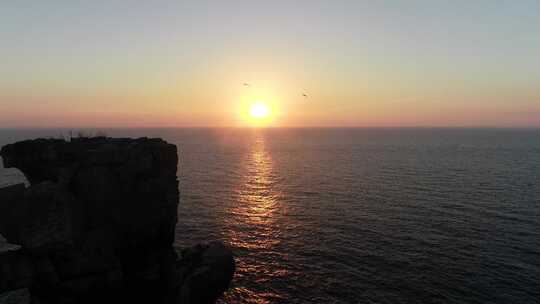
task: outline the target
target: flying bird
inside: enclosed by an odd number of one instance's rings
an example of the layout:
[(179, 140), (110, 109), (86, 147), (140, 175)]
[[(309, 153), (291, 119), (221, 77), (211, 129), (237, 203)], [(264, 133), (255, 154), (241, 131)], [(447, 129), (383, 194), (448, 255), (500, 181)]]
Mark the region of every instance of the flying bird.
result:
[(306, 98), (308, 97), (308, 95), (304, 93), (301, 95)]
[(248, 87), (250, 87), (250, 84), (248, 83), (243, 83), (243, 86)]

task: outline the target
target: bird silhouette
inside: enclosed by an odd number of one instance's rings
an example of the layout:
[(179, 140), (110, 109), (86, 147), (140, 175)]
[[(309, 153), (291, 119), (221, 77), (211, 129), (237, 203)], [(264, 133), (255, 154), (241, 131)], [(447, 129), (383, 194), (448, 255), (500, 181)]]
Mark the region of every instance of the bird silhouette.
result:
[(301, 95), (306, 98), (308, 97), (308, 95), (304, 93)]
[(250, 87), (250, 84), (248, 83), (243, 83), (243, 86), (248, 87)]

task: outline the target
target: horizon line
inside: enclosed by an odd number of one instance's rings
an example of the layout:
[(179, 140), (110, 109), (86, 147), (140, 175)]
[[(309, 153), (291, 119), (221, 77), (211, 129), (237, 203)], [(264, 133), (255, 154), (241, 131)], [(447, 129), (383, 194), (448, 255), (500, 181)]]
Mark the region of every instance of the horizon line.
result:
[(540, 125), (522, 126), (492, 126), (488, 125), (484, 126), (424, 126), (421, 125), (417, 126), (268, 126), (264, 127), (256, 126), (12, 126), (0, 127), (0, 130), (11, 130), (18, 129), (22, 130), (29, 129), (63, 129), (67, 130), (71, 129), (75, 130), (82, 129), (92, 129), (96, 130), (105, 129), (540, 129)]

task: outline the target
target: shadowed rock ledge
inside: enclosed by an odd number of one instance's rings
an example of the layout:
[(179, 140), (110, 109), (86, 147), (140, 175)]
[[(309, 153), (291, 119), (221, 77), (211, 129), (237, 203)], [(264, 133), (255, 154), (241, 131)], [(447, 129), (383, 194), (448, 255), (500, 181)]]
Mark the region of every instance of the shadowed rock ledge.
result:
[(177, 173), (178, 158), (176, 146), (159, 139), (116, 139), (99, 137), (95, 138), (78, 138), (68, 141), (53, 139), (28, 140), (5, 146), (0, 151), (5, 167), (19, 168), (30, 181), (30, 188), (20, 184), (0, 189), (0, 232), (5, 238), (0, 245), (0, 303), (12, 293), (19, 294), (21, 299), (31, 298), (34, 303), (101, 303), (105, 302), (148, 303), (213, 303), (228, 287), (234, 272), (234, 261), (231, 251), (218, 242), (200, 245), (184, 250), (180, 259), (172, 247), (177, 219), (177, 207), (179, 199)]

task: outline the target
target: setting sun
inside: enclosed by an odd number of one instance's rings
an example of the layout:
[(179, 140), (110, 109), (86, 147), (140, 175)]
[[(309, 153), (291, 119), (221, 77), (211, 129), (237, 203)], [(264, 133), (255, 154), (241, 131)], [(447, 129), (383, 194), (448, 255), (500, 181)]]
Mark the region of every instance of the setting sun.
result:
[(270, 113), (269, 109), (267, 105), (261, 102), (257, 102), (250, 106), (250, 113), (251, 117), (259, 119), (268, 117), (268, 116)]
[(265, 95), (264, 99), (258, 96), (241, 96), (238, 100), (238, 110), (240, 126), (247, 127), (266, 127), (275, 126), (276, 120), (281, 114), (279, 104), (272, 96), (271, 92), (263, 92), (266, 94), (255, 94), (258, 95)]

